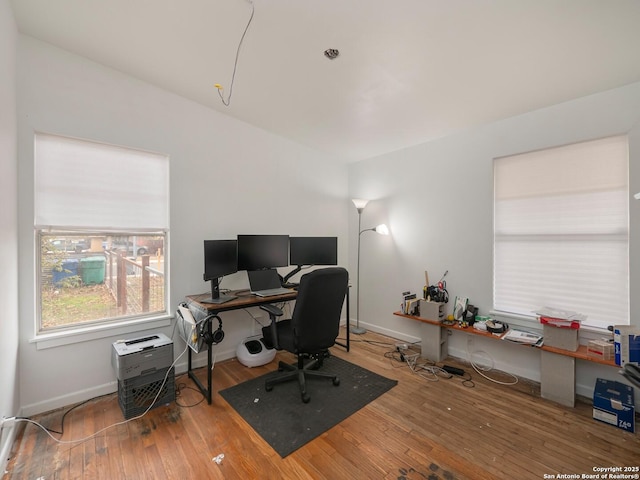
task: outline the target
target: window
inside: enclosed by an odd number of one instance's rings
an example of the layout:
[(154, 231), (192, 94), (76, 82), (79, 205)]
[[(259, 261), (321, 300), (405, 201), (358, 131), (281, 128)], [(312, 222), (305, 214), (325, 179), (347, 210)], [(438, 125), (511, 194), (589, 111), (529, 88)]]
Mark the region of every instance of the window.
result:
[(168, 156), (70, 138), (38, 133), (35, 138), (35, 221), (37, 272), (38, 331), (43, 332), (98, 323), (118, 323), (136, 318), (157, 317), (168, 313), (167, 243), (168, 235)]
[(580, 312), (588, 317), (583, 325), (604, 328), (613, 324), (629, 324), (628, 185), (628, 140), (626, 136), (613, 137), (518, 155), (494, 159), (494, 307), (497, 311), (523, 315), (533, 315), (533, 311), (544, 306)]

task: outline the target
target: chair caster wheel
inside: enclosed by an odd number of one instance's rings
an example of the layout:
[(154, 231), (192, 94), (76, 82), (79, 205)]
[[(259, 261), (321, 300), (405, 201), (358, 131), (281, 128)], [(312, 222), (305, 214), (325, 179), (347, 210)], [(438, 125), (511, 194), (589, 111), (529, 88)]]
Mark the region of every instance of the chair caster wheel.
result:
[(271, 392), (273, 390), (273, 386), (265, 386), (265, 390), (268, 392)]
[(336, 376), (333, 380), (333, 385), (335, 386), (339, 386), (340, 384), (340, 379), (337, 377)]
[(307, 393), (301, 395), (301, 397), (304, 404), (309, 403), (310, 399), (310, 397)]

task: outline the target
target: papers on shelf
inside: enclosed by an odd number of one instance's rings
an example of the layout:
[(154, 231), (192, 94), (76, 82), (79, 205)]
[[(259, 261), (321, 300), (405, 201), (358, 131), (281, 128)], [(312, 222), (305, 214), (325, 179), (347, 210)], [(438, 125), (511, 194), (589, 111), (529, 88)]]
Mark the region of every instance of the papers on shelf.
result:
[(509, 329), (505, 335), (503, 335), (502, 340), (513, 341), (511, 342), (518, 343), (528, 345), (537, 346), (541, 346), (543, 342), (543, 337), (540, 335), (535, 333), (524, 331), (519, 330)]
[(574, 329), (580, 329), (580, 321), (575, 320), (571, 320), (561, 319), (549, 317), (540, 316), (539, 319), (540, 323), (544, 325), (549, 325), (554, 327)]
[(539, 318), (540, 323), (556, 327), (564, 328), (579, 329), (582, 321), (586, 320), (587, 316), (577, 312), (561, 310), (548, 307), (543, 307), (535, 311)]
[(540, 316), (542, 316), (556, 319), (576, 321), (580, 322), (586, 320), (587, 316), (583, 314), (577, 312), (565, 310), (556, 309), (551, 307), (542, 307), (533, 312)]

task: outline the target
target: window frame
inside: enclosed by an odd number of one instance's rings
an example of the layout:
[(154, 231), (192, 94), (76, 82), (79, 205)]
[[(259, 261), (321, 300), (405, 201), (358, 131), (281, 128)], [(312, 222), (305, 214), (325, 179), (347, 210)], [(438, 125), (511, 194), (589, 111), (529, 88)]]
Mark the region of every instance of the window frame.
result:
[[(630, 295), (630, 269), (629, 265), (630, 257), (630, 210), (629, 189), (630, 175), (629, 140), (628, 136), (623, 134), (560, 146), (552, 147), (536, 151), (496, 158), (493, 161), (494, 174), (493, 203), (494, 217), (493, 240), (493, 264), (492, 313), (496, 315), (514, 319), (516, 324), (533, 326), (533, 321), (539, 327), (534, 310), (529, 314), (522, 312), (528, 304), (521, 296), (517, 301), (519, 305), (514, 305), (514, 310), (520, 308), (519, 312), (504, 308), (505, 304), (497, 304), (497, 294), (503, 295), (504, 291), (498, 291), (500, 281), (505, 282), (504, 278), (498, 281), (497, 276), (501, 274), (499, 264), (505, 260), (497, 256), (505, 253), (505, 246), (499, 254), (499, 243), (505, 244), (504, 239), (513, 242), (517, 242), (518, 237), (523, 240), (535, 245), (534, 237), (544, 237), (538, 230), (527, 233), (517, 233), (505, 234), (498, 226), (503, 218), (498, 218), (499, 213), (498, 202), (510, 196), (498, 198), (501, 185), (498, 185), (498, 162), (508, 161), (517, 157), (530, 156), (529, 162), (539, 154), (541, 159), (546, 155), (555, 155), (554, 150), (569, 152), (574, 147), (578, 153), (580, 148), (584, 148), (585, 144), (604, 145), (609, 141), (614, 142), (619, 141), (618, 147), (624, 148), (624, 157), (618, 157), (618, 162), (622, 162), (624, 169), (618, 163), (618, 168), (624, 177), (623, 182), (610, 190), (602, 187), (602, 192), (610, 191), (617, 195), (619, 205), (624, 203), (625, 211), (619, 213), (619, 218), (624, 219), (619, 224), (625, 223), (624, 230), (617, 232), (612, 230), (607, 232), (603, 231), (593, 234), (572, 230), (564, 231), (563, 227), (546, 234), (547, 237), (556, 237), (553, 245), (561, 245), (578, 240), (582, 237), (582, 244), (585, 245), (585, 240), (593, 245), (605, 239), (609, 245), (622, 238), (624, 246), (618, 249), (619, 254), (624, 252), (624, 257), (618, 257), (622, 262), (626, 257), (626, 278), (622, 281), (626, 287), (626, 296), (624, 288), (620, 290), (623, 294), (619, 297), (624, 300), (624, 306), (620, 309), (626, 311), (626, 315), (622, 321), (608, 321), (597, 318), (589, 319), (589, 317), (584, 321), (582, 327), (592, 331), (601, 332), (606, 329), (605, 324), (631, 324), (630, 311), (631, 300)], [(567, 198), (578, 197), (582, 194), (570, 186), (562, 193)], [(548, 200), (559, 196), (558, 190), (539, 194), (537, 198)], [(548, 305), (542, 304), (534, 307), (538, 308), (546, 306), (564, 309), (567, 305)], [(596, 196), (602, 193), (587, 189), (585, 194)], [(602, 227), (598, 225), (596, 220), (589, 224), (595, 230)], [(519, 191), (515, 187), (509, 186), (504, 190)], [(529, 258), (518, 254), (518, 259), (525, 260)], [(579, 308), (566, 308), (582, 313)], [(547, 228), (554, 222), (549, 222), (543, 228)], [(613, 265), (621, 266), (619, 261)], [(540, 187), (541, 192), (547, 187)], [(522, 181), (522, 177), (515, 182)], [(602, 185), (607, 185), (605, 180)], [(543, 238), (542, 242), (548, 240)], [(502, 242), (498, 239), (502, 237)], [(500, 181), (505, 182), (504, 178)]]
[[(39, 335), (67, 330), (79, 329), (107, 324), (124, 324), (136, 319), (155, 318), (168, 315), (169, 311), (166, 284), (168, 263), (166, 259), (167, 243), (167, 233), (162, 231), (152, 232), (148, 231), (106, 232), (99, 232), (92, 230), (77, 230), (72, 232), (46, 229), (35, 229), (35, 237), (36, 249), (39, 253), (36, 257), (36, 304), (37, 334)], [(43, 323), (43, 305), (44, 301), (43, 294), (46, 282), (45, 278), (46, 274), (42, 259), (45, 254), (42, 243), (46, 240), (42, 237), (57, 237), (63, 239), (78, 237), (109, 238), (116, 237), (162, 237), (163, 249), (162, 271), (163, 283), (163, 296), (162, 309), (147, 312), (143, 312), (99, 318), (45, 327)], [(76, 259), (81, 263), (83, 257), (99, 256), (101, 252), (72, 253), (69, 257), (70, 250), (63, 250), (64, 260)], [(132, 255), (128, 255), (128, 248), (125, 248), (125, 255), (129, 260), (132, 256), (136, 258), (142, 256), (132, 251)], [(120, 244), (111, 251), (114, 252), (121, 251)], [(106, 274), (111, 270), (105, 267), (105, 284), (107, 282)]]
[[(156, 174), (159, 174), (161, 198), (156, 211), (152, 216), (159, 225), (155, 227), (142, 223), (143, 227), (133, 226), (130, 219), (128, 225), (111, 225), (107, 227), (96, 227), (96, 225), (54, 225), (38, 224), (38, 201), (34, 205), (33, 243), (34, 247), (34, 337), (29, 341), (36, 344), (38, 349), (48, 348), (110, 336), (130, 333), (146, 329), (163, 327), (170, 324), (170, 282), (169, 267), (170, 263), (169, 200), (169, 156), (143, 150), (53, 134), (34, 132), (34, 164), (36, 170), (52, 160), (47, 159), (44, 154), (38, 159), (38, 136), (42, 136), (48, 142), (52, 138), (59, 138), (62, 145), (67, 140), (71, 145), (85, 142), (91, 148), (113, 149), (117, 156), (118, 150), (138, 157), (147, 155), (151, 162), (158, 160)], [(43, 328), (42, 308), (43, 294), (43, 257), (42, 246), (43, 236), (59, 235), (61, 238), (75, 236), (159, 236), (163, 236), (163, 297), (161, 310), (121, 315)], [(34, 173), (34, 198), (43, 193), (39, 188), (38, 175)], [(84, 176), (99, 175), (95, 168), (85, 171)], [(149, 197), (142, 197), (143, 204), (148, 205)], [(122, 209), (122, 199), (117, 203)], [(153, 192), (157, 196), (157, 187)], [(123, 162), (115, 157), (116, 162)], [(105, 188), (109, 188), (108, 180)]]

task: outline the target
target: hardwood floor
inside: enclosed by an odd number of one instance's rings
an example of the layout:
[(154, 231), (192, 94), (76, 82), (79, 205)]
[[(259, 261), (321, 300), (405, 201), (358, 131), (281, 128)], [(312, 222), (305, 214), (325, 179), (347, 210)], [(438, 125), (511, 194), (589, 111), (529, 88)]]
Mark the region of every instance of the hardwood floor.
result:
[[(175, 378), (180, 391), (175, 403), (153, 409), (144, 417), (110, 429), (80, 444), (57, 444), (35, 425), (27, 424), (17, 439), (3, 480), (32, 479), (248, 479), (268, 478), (299, 479), (530, 479), (559, 478), (558, 473), (581, 477), (599, 467), (637, 467), (640, 463), (640, 437), (592, 419), (591, 404), (580, 401), (571, 409), (540, 398), (538, 385), (523, 380), (512, 386), (498, 385), (482, 378), (469, 365), (450, 359), (445, 363), (458, 366), (471, 373), (473, 386), (456, 376), (433, 381), (413, 372), (406, 364), (386, 356), (396, 341), (370, 332), (353, 338), (351, 352), (335, 346), (331, 351), (334, 355), (398, 381), (398, 385), (338, 425), (285, 458), (281, 458), (219, 395), (218, 391), (274, 369), (276, 363), (250, 369), (233, 360), (217, 363), (213, 372), (214, 390), (213, 405), (208, 405), (185, 374)], [(124, 419), (115, 394), (94, 399), (73, 409), (65, 418), (63, 440), (80, 439)], [(58, 431), (65, 409), (37, 416), (34, 420)], [(276, 358), (293, 362), (293, 356), (280, 352)], [(212, 460), (221, 453), (225, 456), (219, 464)], [(203, 368), (198, 375), (207, 375)]]

